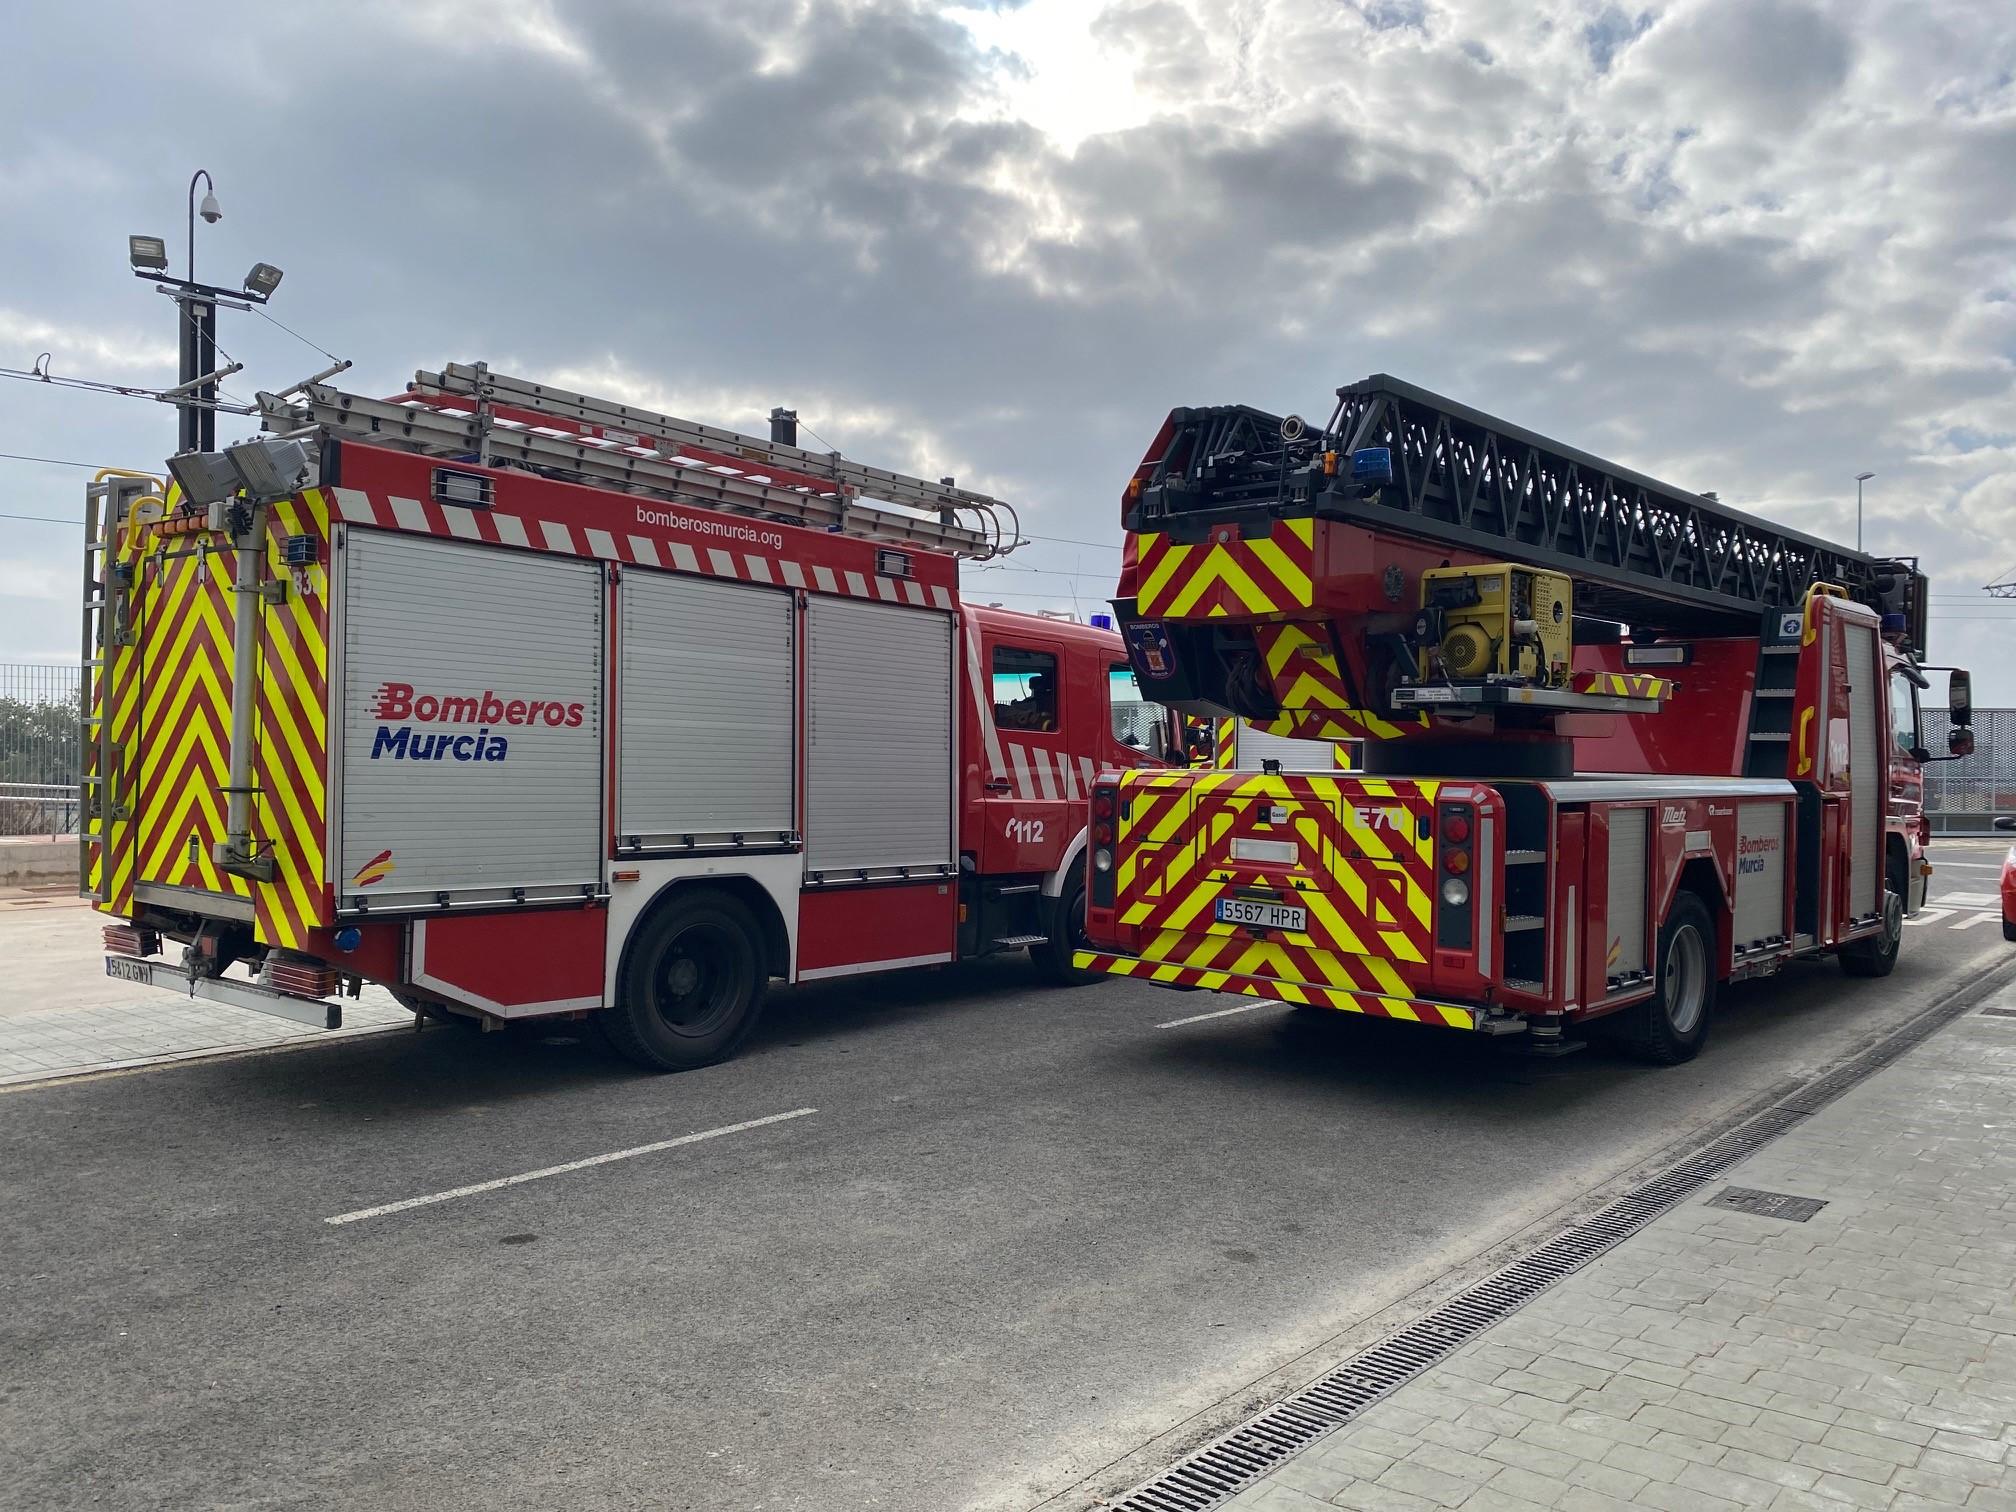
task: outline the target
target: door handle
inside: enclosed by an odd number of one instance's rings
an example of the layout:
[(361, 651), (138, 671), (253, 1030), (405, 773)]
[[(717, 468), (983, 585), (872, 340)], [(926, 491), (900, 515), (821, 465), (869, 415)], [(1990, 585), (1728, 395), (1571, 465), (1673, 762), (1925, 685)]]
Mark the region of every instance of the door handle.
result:
[(994, 792), (1006, 792), (1012, 789), (1012, 783), (1005, 779), (992, 779), (983, 784), (986, 790)]

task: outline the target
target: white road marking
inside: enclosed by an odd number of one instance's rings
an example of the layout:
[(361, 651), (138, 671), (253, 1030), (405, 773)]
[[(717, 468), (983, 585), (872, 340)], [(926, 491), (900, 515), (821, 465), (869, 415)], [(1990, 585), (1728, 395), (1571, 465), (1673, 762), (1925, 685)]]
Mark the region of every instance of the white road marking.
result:
[(1966, 863), (1947, 861), (1942, 861), (1935, 864), (1935, 871), (1951, 869), (1973, 869), (1978, 870), (2001, 871), (2000, 863)]
[(1999, 919), (1999, 915), (1990, 913), (1974, 913), (1957, 920), (1948, 928), (1961, 929)]
[(1977, 892), (1956, 891), (1939, 894), (1939, 905), (1955, 908), (1973, 908), (1986, 909), (1999, 907), (1999, 899), (1993, 894)]
[(704, 1141), (810, 1115), (819, 1110), (808, 1107), (768, 1116), (492, 1180), (325, 1218), (325, 1224), (341, 1225), (512, 1186), (549, 1177)]
[(1905, 919), (1904, 923), (1908, 925), (1920, 925), (1929, 924), (1951, 916), (1955, 910), (1945, 908), (1928, 907), (1923, 909), (1917, 914)]
[(1242, 1013), (1255, 1010), (1268, 1004), (1262, 1002), (1255, 1002), (1182, 1018), (1156, 1025), (1157, 1028), (1171, 1028)]

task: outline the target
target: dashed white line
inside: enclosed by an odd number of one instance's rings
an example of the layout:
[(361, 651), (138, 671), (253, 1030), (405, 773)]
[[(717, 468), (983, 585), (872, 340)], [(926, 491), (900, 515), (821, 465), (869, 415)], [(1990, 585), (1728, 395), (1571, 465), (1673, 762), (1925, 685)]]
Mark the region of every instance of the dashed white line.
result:
[(1254, 1002), (1187, 1017), (1155, 1025), (1159, 1028), (1171, 1028), (1247, 1012), (1270, 1005), (1264, 1002)]
[(696, 1143), (807, 1116), (819, 1111), (813, 1108), (802, 1108), (522, 1173), (324, 1218), (327, 1225), (341, 1225), (513, 1186), (519, 1184)]

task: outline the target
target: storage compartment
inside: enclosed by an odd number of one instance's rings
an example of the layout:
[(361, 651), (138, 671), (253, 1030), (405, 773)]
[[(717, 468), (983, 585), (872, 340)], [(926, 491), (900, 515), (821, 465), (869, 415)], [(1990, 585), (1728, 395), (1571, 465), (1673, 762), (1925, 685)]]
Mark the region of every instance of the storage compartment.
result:
[(619, 584), (617, 818), (619, 844), (629, 850), (728, 848), (782, 845), (794, 838), (794, 757), (793, 597), (789, 591), (631, 569)]
[(1611, 981), (1643, 975), (1647, 968), (1646, 892), (1648, 871), (1648, 831), (1650, 810), (1642, 807), (1603, 810), (1609, 835), (1606, 911), (1609, 934), (1606, 950), (1605, 976)]
[(334, 882), (341, 912), (580, 897), (600, 890), (603, 864), (603, 581), (601, 564), (352, 528), (342, 538), (340, 611), (341, 704)]
[(807, 753), (806, 876), (816, 885), (955, 871), (953, 830), (953, 621), (944, 613), (814, 595), (807, 609)]
[(1786, 878), (1786, 805), (1778, 803), (1740, 805), (1737, 812), (1737, 848), (1734, 883), (1733, 943), (1736, 950), (1781, 938), (1785, 934), (1784, 915)]

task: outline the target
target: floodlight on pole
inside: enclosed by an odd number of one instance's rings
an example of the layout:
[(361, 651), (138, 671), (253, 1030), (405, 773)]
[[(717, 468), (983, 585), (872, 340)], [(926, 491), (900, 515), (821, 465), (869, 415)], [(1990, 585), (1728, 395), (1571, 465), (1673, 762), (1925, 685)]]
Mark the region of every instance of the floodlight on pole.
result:
[(129, 235), (129, 264), (136, 273), (165, 272), (168, 266), (168, 255), (164, 238), (150, 236)]
[(243, 287), (248, 295), (263, 301), (270, 297), (283, 278), (283, 271), (271, 264), (262, 261), (254, 264), (243, 280)]
[(1857, 474), (1857, 531), (1856, 548), (1859, 552), (1863, 547), (1863, 485), (1875, 476), (1874, 471), (1866, 471)]

